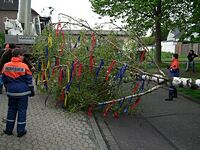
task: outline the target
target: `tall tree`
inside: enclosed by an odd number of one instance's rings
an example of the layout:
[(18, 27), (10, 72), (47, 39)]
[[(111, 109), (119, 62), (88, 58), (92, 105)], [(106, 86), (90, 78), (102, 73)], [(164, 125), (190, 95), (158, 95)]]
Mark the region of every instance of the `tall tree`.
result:
[(182, 27), (186, 25), (187, 20), (191, 14), (192, 2), (189, 0), (97, 0), (90, 0), (92, 7), (94, 11), (95, 12), (103, 16), (107, 15), (114, 18), (119, 18), (123, 19), (123, 21), (127, 23), (127, 28), (135, 32), (140, 36), (144, 35), (150, 28), (155, 34), (156, 44), (155, 62), (156, 61), (159, 65), (161, 61), (161, 44), (162, 28), (169, 30), (173, 28), (181, 26), (179, 27), (184, 28)]
[[(192, 43), (193, 42), (200, 42), (200, 1), (198, 0), (193, 0), (192, 5), (193, 8), (191, 12), (191, 16), (187, 23), (187, 27), (186, 25), (184, 31), (185, 31), (183, 35), (182, 33), (181, 40), (185, 41), (184, 40), (184, 39), (190, 37)], [(194, 33), (196, 33), (195, 37), (194, 38)]]

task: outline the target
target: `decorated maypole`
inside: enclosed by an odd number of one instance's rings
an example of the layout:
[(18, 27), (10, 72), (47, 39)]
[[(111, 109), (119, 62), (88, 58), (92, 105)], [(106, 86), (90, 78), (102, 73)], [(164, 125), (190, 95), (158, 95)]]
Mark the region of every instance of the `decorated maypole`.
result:
[[(164, 85), (167, 85), (172, 79), (166, 77), (166, 76), (156, 64), (152, 58), (151, 54), (142, 41), (136, 34), (120, 30), (122, 32), (129, 38), (126, 42), (118, 38), (115, 31), (106, 36), (101, 35), (99, 30), (94, 30), (84, 21), (77, 20), (65, 14), (71, 21), (63, 22), (60, 21), (47, 27), (42, 36), (37, 38), (37, 42), (34, 46), (34, 55), (38, 58), (37, 62), (36, 83), (40, 91), (45, 93), (48, 95), (45, 103), (53, 104), (56, 106), (60, 106), (72, 112), (82, 110), (87, 111), (88, 115), (91, 115), (93, 111), (101, 110), (104, 117), (109, 113), (112, 113), (115, 118), (121, 113), (128, 113), (134, 111), (141, 101), (142, 96), (160, 88)], [(64, 28), (69, 24), (83, 28), (78, 36), (73, 36), (71, 31), (65, 31)], [(157, 83), (154, 87), (145, 86), (145, 83), (151, 80)], [(157, 70), (153, 73), (148, 73), (148, 69), (152, 66), (156, 66)], [(138, 56), (138, 49), (142, 49), (144, 50)], [(173, 83), (177, 84), (178, 79), (174, 78)], [(199, 81), (195, 84), (199, 86)], [(192, 81), (188, 83), (193, 83)]]

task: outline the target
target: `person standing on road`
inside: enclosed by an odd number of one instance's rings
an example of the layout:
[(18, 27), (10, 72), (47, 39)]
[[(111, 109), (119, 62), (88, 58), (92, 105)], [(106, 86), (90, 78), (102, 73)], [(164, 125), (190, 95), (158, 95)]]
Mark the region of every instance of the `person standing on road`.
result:
[(26, 124), (26, 116), (28, 104), (28, 98), (29, 96), (33, 96), (35, 95), (34, 91), (34, 87), (32, 83), (32, 74), (28, 67), (24, 62), (23, 64), (24, 53), (22, 49), (15, 48), (17, 49), (13, 49), (11, 62), (9, 62), (5, 64), (2, 70), (2, 79), (5, 87), (7, 87), (8, 105), (6, 128), (3, 132), (8, 135), (12, 135), (14, 133), (12, 133), (14, 128), (16, 117), (17, 115), (17, 136), (20, 137), (24, 136), (27, 132), (25, 128)]
[(189, 68), (192, 67), (192, 71), (195, 72), (195, 67), (194, 58), (199, 56), (193, 52), (195, 51), (191, 50), (190, 50), (187, 57), (188, 59), (186, 66), (186, 72), (189, 71)]
[[(180, 73), (179, 65), (178, 54), (176, 53), (174, 54), (173, 55), (172, 61), (171, 63), (169, 67), (168, 66), (169, 71), (169, 75), (171, 78), (175, 77), (179, 77), (179, 71)], [(167, 101), (171, 101), (174, 99), (172, 98), (177, 98), (177, 91), (176, 87), (171, 83), (173, 82), (170, 82), (169, 91), (169, 98), (165, 99)]]

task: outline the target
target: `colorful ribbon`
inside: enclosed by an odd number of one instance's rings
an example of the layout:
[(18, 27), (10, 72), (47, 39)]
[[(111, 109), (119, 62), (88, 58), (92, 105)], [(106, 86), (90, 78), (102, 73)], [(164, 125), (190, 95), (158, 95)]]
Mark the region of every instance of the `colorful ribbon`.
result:
[(124, 66), (120, 68), (118, 73), (116, 74), (115, 79), (121, 78), (119, 79), (122, 80), (124, 74), (127, 68), (127, 64), (124, 65)]
[(97, 67), (96, 76), (96, 81), (99, 75), (99, 73), (104, 64), (104, 60), (102, 58), (101, 61), (98, 68)]
[(146, 50), (143, 50), (140, 58), (140, 62), (143, 62), (145, 58)]
[(108, 68), (106, 74), (106, 81), (108, 81), (109, 77), (110, 74), (113, 68), (116, 63), (115, 59), (114, 61), (113, 59), (112, 62)]
[(92, 42), (90, 50), (91, 54), (94, 50), (94, 48), (96, 44), (96, 38), (94, 32), (92, 32), (91, 35)]
[(141, 98), (140, 97), (138, 98), (137, 99), (131, 106), (131, 110), (135, 109), (136, 106), (141, 102)]

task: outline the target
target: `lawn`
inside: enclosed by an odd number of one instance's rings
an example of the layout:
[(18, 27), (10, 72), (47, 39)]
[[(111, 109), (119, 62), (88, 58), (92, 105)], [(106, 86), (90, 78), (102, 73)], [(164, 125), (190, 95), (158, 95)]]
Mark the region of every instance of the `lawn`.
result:
[[(181, 55), (179, 56), (180, 66), (180, 77), (191, 78), (196, 79), (200, 79), (200, 57), (196, 58), (195, 59), (195, 72), (190, 71), (188, 72), (185, 71), (186, 64), (187, 58), (185, 55)], [(178, 88), (178, 92), (188, 96), (192, 98), (200, 101), (200, 89), (196, 89), (182, 88)], [(161, 70), (167, 74), (167, 65), (169, 65), (171, 61), (172, 57), (172, 55), (173, 54), (169, 53), (162, 52), (162, 58), (161, 56), (162, 62), (162, 64), (160, 66)], [(151, 68), (145, 71), (151, 72), (155, 72), (155, 66), (154, 68), (151, 64)]]

